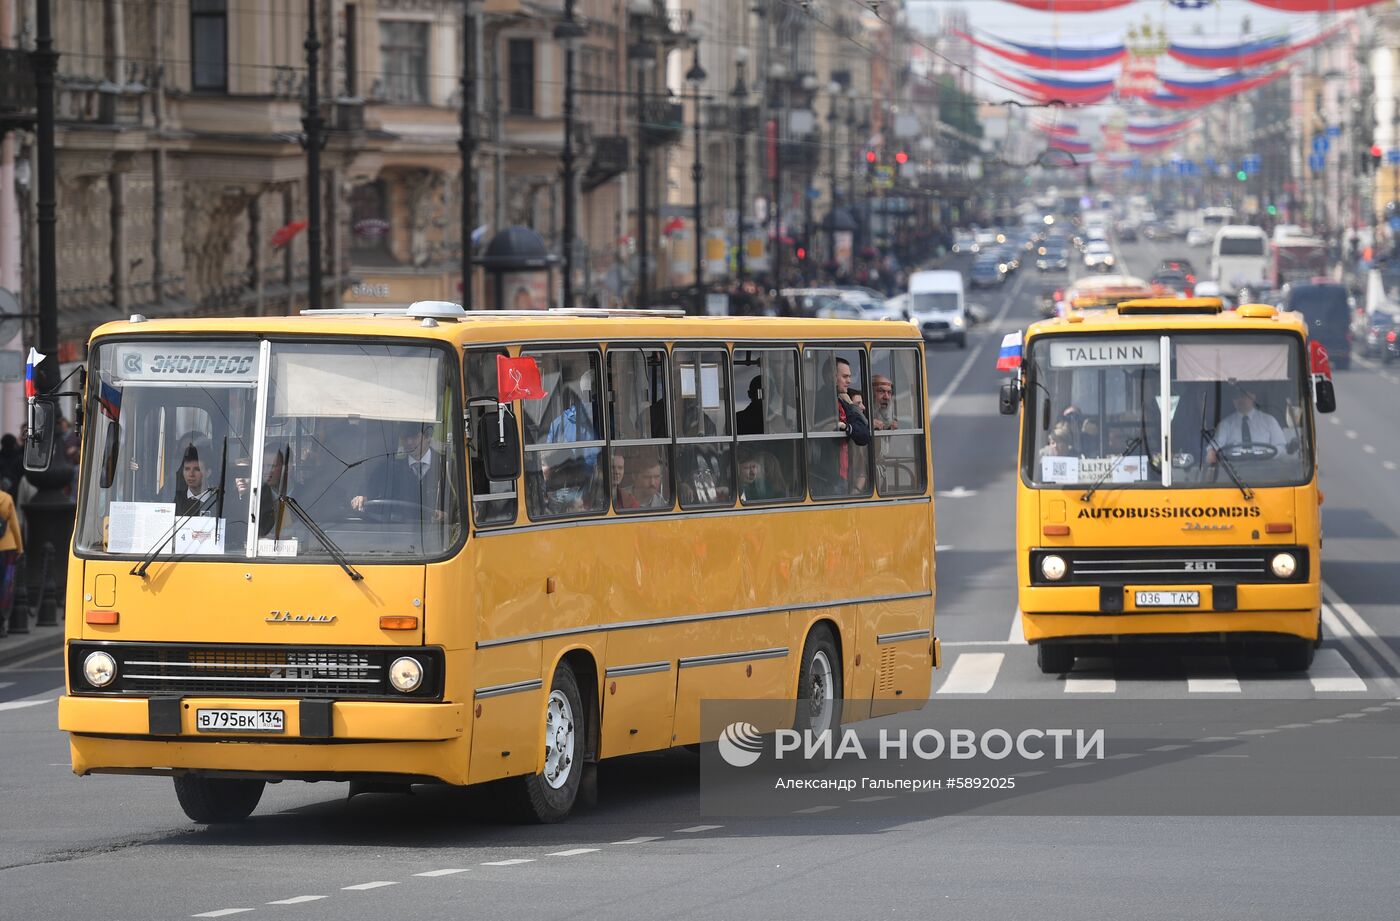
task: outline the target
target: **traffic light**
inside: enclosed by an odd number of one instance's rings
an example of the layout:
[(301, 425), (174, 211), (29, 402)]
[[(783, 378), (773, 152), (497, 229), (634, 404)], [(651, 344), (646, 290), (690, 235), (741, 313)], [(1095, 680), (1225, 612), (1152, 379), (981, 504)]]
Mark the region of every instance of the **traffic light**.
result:
[(805, 262), (807, 257), (807, 249), (803, 245), (798, 245), (795, 252), (797, 260), (800, 262)]
[(1242, 169), (1236, 172), (1236, 177), (1238, 181), (1243, 182), (1247, 181), (1248, 177), (1248, 173)]
[(895, 162), (901, 166), (905, 164), (909, 161), (909, 156), (906, 151), (901, 150), (896, 152), (894, 156)]
[(873, 150), (867, 150), (865, 154), (866, 163), (873, 165), (877, 162), (878, 158), (877, 152)]
[(1370, 168), (1369, 172), (1374, 172), (1379, 166), (1382, 160), (1383, 154), (1383, 150), (1379, 144), (1373, 144), (1370, 149)]
[(1271, 216), (1276, 216), (1278, 212), (1277, 206), (1271, 204), (1267, 206), (1267, 213)]

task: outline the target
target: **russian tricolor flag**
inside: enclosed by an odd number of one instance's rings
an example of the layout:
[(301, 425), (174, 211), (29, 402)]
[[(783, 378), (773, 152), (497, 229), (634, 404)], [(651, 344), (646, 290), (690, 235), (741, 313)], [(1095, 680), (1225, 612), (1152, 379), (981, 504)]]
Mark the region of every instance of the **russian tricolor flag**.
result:
[(1022, 360), (1022, 332), (1018, 331), (1006, 334), (1002, 341), (996, 367), (997, 371), (1013, 371), (1020, 368)]
[(37, 396), (37, 387), (34, 376), (36, 366), (42, 363), (46, 356), (38, 352), (32, 346), (27, 357), (25, 373), (25, 395), (27, 399), (32, 399)]

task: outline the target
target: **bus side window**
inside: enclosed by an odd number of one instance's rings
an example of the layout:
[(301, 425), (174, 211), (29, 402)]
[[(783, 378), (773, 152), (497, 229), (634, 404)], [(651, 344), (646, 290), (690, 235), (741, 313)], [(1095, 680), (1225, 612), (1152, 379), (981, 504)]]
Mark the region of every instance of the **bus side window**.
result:
[(872, 349), (873, 374), (871, 378), (870, 397), (867, 401), (875, 450), (876, 466), (876, 486), (881, 495), (919, 494), (925, 490), (927, 466), (924, 455), (924, 391), (918, 350), (913, 348)]
[(734, 479), (732, 417), (728, 356), (725, 350), (676, 349), (673, 354), (677, 458), (679, 499), (683, 508), (730, 506), (734, 503)]
[[(470, 409), (471, 438), (469, 456), (469, 473), (473, 504), (473, 516), (478, 526), (510, 524), (516, 520), (518, 502), (515, 482), (491, 481), (487, 476), (481, 448), (481, 427), (487, 411), (487, 406), (475, 406)], [(483, 349), (466, 352), (464, 370), (467, 401), (497, 398), (497, 356), (507, 354), (502, 349)]]
[(798, 355), (793, 347), (736, 350), (734, 361), (735, 392), (745, 405), (735, 413), (739, 444), (739, 499), (745, 504), (760, 502), (801, 499), (805, 493), (802, 432), (799, 411)]
[(613, 348), (608, 351), (609, 393), (609, 491), (614, 510), (620, 513), (650, 510), (671, 510), (674, 504), (667, 388), (666, 353), (664, 349)]
[(524, 427), (525, 476), (527, 509), (532, 520), (600, 514), (609, 508), (603, 415), (601, 357), (597, 351), (535, 351), (546, 399), (521, 402)]
[[(808, 348), (803, 351), (803, 401), (806, 418), (809, 481), (813, 498), (830, 498), (870, 495), (872, 485), (869, 473), (869, 445), (858, 445), (844, 428), (845, 402), (838, 397), (838, 387), (864, 390), (866, 360), (864, 348)], [(860, 411), (868, 420), (868, 412)]]

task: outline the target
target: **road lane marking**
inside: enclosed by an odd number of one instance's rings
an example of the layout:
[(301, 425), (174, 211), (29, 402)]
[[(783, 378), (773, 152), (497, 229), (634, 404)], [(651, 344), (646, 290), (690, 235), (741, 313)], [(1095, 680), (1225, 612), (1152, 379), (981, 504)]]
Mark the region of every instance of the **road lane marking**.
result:
[(1375, 651), (1373, 652), (1391, 668), (1390, 676), (1400, 675), (1400, 657), (1352, 607), (1348, 604), (1324, 581), (1321, 585), (1323, 592), (1338, 615), (1345, 620), (1355, 634)]
[(527, 863), (534, 862), (534, 859), (526, 858), (513, 858), (511, 859), (505, 859), (497, 861), (484, 862), (480, 865), (487, 866), (497, 866), (501, 867), (518, 865)]
[(218, 918), (241, 913), (253, 911), (255, 909), (249, 908), (236, 908), (234, 909), (223, 909), (192, 915), (193, 918)]
[(397, 881), (374, 881), (365, 883), (342, 887), (342, 891), (364, 891), (396, 885)]
[(577, 856), (585, 854), (598, 852), (600, 848), (574, 848), (556, 852), (549, 853), (545, 856), (558, 857), (566, 857)]
[(1027, 641), (1024, 634), (1022, 612), (1018, 606), (1013, 615), (1013, 619), (1008, 637), (1007, 643), (1015, 645), (1026, 645)]
[(962, 653), (956, 659), (948, 677), (936, 693), (941, 694), (985, 694), (991, 689), (995, 682), (1005, 657), (1005, 653)]
[[(1006, 296), (1003, 306), (988, 328), (987, 332), (972, 349), (958, 371), (931, 405), (928, 418), (932, 421), (966, 377), (988, 343), (995, 338), (1012, 306), (1015, 302), (1027, 276), (1021, 276), (1013, 285), (1013, 291)], [(1000, 347), (999, 339), (996, 346)]]
[(1393, 461), (1387, 460), (1382, 462), (1383, 468), (1389, 471), (1393, 471), (1397, 469), (1397, 464)]
[(303, 895), (280, 900), (267, 902), (268, 905), (290, 905), (301, 904), (324, 899), (328, 896), (318, 895)]
[(614, 842), (611, 843), (614, 845), (629, 845), (649, 843), (649, 842), (661, 840), (660, 836), (642, 836)]
[(1241, 693), (1241, 687), (1238, 679), (1232, 676), (1220, 676), (1219, 672), (1229, 672), (1231, 667), (1228, 657), (1218, 656), (1206, 656), (1202, 657), (1188, 657), (1184, 660), (1190, 673), (1216, 673), (1209, 677), (1188, 676), (1187, 684), (1189, 693)]
[(1339, 650), (1329, 648), (1316, 651), (1313, 663), (1309, 672), (1309, 678), (1314, 691), (1321, 693), (1335, 693), (1364, 692), (1367, 688), (1365, 681), (1359, 677)]
[(850, 802), (865, 803), (872, 803), (892, 799), (895, 797), (888, 795), (874, 795), (870, 796), (857, 798), (853, 798)]
[(1064, 680), (1064, 693), (1116, 693), (1116, 679), (1110, 678), (1085, 678), (1069, 677)]
[(1341, 425), (1341, 419), (1335, 415), (1330, 418), (1330, 422), (1336, 425)]
[(721, 825), (699, 825), (675, 830), (679, 834), (692, 834), (719, 829), (725, 827)]
[(1369, 444), (1365, 444), (1363, 447), (1363, 451), (1368, 454), (1376, 454), (1376, 449), (1373, 445)]
[(14, 682), (5, 681), (0, 683), (0, 689), (8, 688), (12, 686), (16, 683)]
[(1354, 430), (1346, 430), (1345, 437), (1353, 440), (1358, 438), (1359, 436), (1358, 432)]
[(54, 702), (63, 694), (65, 688), (59, 687), (40, 694), (21, 699), (0, 703), (0, 711), (15, 710), (28, 708)]
[(816, 814), (836, 810), (840, 806), (832, 805), (819, 805), (793, 811), (796, 814)]
[(1147, 749), (1151, 752), (1169, 752), (1188, 748), (1188, 745), (1180, 744), (1166, 744)]
[(469, 872), (469, 868), (446, 868), (423, 872), (412, 874), (416, 877), (424, 877), (429, 878), (440, 877), (462, 873)]

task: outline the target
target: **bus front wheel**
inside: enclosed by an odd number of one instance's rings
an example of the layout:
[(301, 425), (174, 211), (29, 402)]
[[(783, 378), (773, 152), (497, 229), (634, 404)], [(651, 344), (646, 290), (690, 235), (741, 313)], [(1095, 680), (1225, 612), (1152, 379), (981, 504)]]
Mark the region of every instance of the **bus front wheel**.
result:
[(257, 807), (265, 787), (265, 780), (215, 779), (195, 774), (176, 775), (174, 782), (177, 798), (183, 810), (192, 821), (205, 824), (237, 822), (246, 819)]
[(1301, 639), (1295, 641), (1291, 641), (1279, 648), (1275, 654), (1276, 663), (1280, 670), (1290, 672), (1305, 672), (1312, 666), (1316, 646), (1312, 640)]
[(540, 823), (559, 822), (568, 816), (578, 796), (583, 766), (582, 752), (587, 736), (584, 723), (585, 713), (577, 680), (568, 663), (560, 663), (554, 674), (546, 707), (544, 722), (545, 768), (539, 773), (522, 778), (527, 819)]
[(1073, 668), (1075, 656), (1071, 647), (1062, 645), (1048, 644), (1043, 642), (1037, 645), (1037, 663), (1040, 670), (1043, 674), (1061, 674), (1069, 671)]
[(840, 657), (833, 634), (826, 625), (819, 625), (810, 632), (804, 645), (798, 680), (796, 729), (809, 729), (814, 734), (840, 729), (843, 695), (843, 677)]

